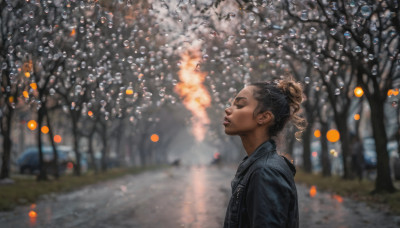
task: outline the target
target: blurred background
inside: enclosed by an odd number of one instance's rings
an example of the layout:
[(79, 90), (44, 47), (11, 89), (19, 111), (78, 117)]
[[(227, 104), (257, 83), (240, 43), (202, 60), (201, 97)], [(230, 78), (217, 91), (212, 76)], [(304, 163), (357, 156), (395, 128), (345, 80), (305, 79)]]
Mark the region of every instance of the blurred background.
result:
[(0, 105), (1, 183), (13, 185), (18, 178), (29, 176), (41, 181), (106, 172), (113, 169), (169, 165), (184, 165), (237, 164), (245, 155), (239, 138), (225, 136), (222, 124), (224, 110), (239, 91), (250, 82), (291, 77), (302, 83), (304, 90), (303, 115), (309, 124), (301, 135), (289, 124), (277, 140), (279, 152), (291, 159), (301, 172), (319, 174), (324, 177), (339, 176), (344, 180), (369, 180), (375, 193), (393, 193), (400, 177), (400, 109), (399, 103), (400, 71), (400, 18), (398, 1), (297, 1), (239, 0), (233, 1), (153, 0), (90, 0), (86, 1), (68, 0), (0, 0), (0, 62), (1, 76)]

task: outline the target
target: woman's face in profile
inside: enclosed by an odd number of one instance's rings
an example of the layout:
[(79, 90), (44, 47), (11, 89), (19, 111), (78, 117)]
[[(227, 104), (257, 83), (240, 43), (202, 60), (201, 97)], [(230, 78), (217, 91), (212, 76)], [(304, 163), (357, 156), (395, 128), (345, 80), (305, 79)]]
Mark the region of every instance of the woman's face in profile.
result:
[(253, 131), (258, 125), (254, 116), (254, 110), (256, 109), (258, 102), (253, 96), (255, 87), (253, 86), (247, 86), (240, 91), (232, 102), (231, 106), (225, 109), (226, 116), (225, 116), (223, 125), (225, 126), (225, 133), (229, 135), (245, 135), (245, 134)]

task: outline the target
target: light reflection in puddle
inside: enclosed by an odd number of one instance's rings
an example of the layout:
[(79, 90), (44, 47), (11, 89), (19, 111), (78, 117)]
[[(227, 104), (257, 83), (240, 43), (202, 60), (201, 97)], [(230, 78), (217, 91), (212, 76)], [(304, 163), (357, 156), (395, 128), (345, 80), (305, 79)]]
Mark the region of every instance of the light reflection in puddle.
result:
[(190, 182), (185, 191), (184, 195), (184, 199), (182, 207), (182, 211), (181, 220), (183, 226), (196, 227), (201, 227), (201, 225), (206, 223), (206, 216), (205, 193), (205, 189), (206, 185), (205, 181), (205, 170), (204, 166), (199, 168), (193, 168), (189, 171), (191, 172), (190, 177)]

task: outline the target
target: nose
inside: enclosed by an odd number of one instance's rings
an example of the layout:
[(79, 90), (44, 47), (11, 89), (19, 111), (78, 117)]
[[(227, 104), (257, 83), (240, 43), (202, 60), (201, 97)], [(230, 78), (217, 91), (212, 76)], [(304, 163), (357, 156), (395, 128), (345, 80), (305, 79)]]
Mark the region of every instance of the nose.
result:
[(226, 115), (230, 115), (232, 111), (231, 112), (231, 107), (227, 107), (225, 110)]

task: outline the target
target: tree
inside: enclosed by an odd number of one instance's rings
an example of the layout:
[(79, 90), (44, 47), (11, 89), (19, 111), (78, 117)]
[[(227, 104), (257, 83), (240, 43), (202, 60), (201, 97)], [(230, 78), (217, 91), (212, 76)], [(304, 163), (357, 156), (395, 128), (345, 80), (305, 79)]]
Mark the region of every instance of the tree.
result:
[[(393, 82), (400, 79), (399, 64), (397, 60), (399, 55), (398, 51), (400, 46), (399, 38), (400, 20), (397, 1), (383, 1), (377, 2), (371, 1), (361, 2), (349, 1), (351, 2), (335, 1), (325, 2), (317, 0), (306, 4), (294, 1), (286, 1), (286, 9), (289, 15), (297, 19), (298, 23), (317, 25), (316, 29), (325, 31), (327, 41), (322, 48), (327, 51), (323, 56), (335, 59), (340, 68), (349, 69), (343, 72), (349, 72), (357, 78), (357, 84), (362, 87), (371, 109), (371, 119), (377, 154), (377, 176), (374, 192), (393, 192), (395, 189), (392, 182), (388, 165), (387, 136), (384, 126), (384, 104), (387, 99), (387, 92), (392, 86)], [(335, 47), (340, 47), (336, 50), (331, 49)]]
[[(18, 97), (21, 91), (21, 85), (22, 83), (21, 74), (29, 73), (31, 65), (29, 62), (23, 63), (20, 55), (17, 51), (19, 46), (23, 43), (22, 36), (26, 28), (19, 26), (21, 26), (19, 18), (21, 18), (23, 14), (23, 1), (8, 2), (6, 1), (0, 1), (0, 21), (1, 25), (0, 36), (0, 69), (1, 77), (0, 82), (1, 86), (0, 93), (0, 126), (1, 134), (3, 137), (3, 142), (2, 146), (3, 150), (1, 161), (0, 179), (5, 179), (10, 177), (10, 161), (12, 146), (11, 134), (12, 130), (12, 120), (14, 116), (14, 110), (19, 100)], [(26, 67), (22, 67), (23, 64)]]

